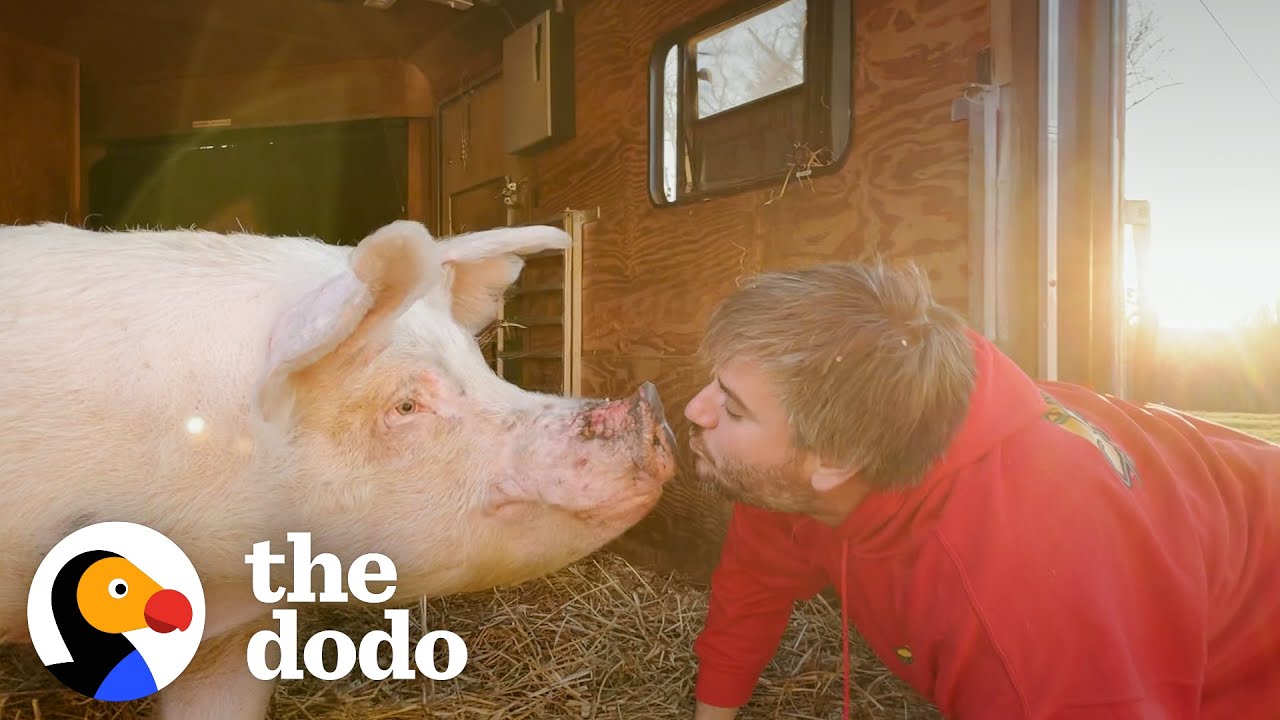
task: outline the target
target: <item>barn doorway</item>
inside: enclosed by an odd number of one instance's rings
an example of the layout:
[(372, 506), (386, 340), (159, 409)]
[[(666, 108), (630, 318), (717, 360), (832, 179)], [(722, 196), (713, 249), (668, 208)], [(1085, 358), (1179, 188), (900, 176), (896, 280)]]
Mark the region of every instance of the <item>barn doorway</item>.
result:
[(406, 119), (381, 119), (272, 128), (220, 128), (185, 134), (112, 141), (90, 172), (90, 226), (98, 229), (153, 228), (160, 229), (187, 228), (315, 237), (333, 244), (353, 244), (386, 223), (407, 217), (408, 133)]

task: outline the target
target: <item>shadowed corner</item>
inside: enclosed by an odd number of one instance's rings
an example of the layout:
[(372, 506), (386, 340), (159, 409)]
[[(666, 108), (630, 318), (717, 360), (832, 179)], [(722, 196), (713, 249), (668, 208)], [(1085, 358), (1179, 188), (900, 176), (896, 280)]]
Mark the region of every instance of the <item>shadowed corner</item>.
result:
[(700, 587), (706, 587), (720, 555), (720, 548), (728, 526), (731, 504), (698, 477), (695, 471), (694, 458), (686, 443), (673, 442), (671, 446), (675, 448), (676, 470), (674, 478), (665, 485), (661, 498), (654, 509), (605, 548), (631, 563), (661, 572), (674, 572), (684, 581)]

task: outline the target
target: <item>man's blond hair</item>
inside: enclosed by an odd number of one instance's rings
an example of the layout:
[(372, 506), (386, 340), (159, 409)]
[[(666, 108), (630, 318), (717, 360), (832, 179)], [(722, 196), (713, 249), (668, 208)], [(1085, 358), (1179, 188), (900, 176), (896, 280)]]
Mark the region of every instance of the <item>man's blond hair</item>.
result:
[(963, 318), (933, 299), (926, 274), (911, 262), (896, 267), (879, 261), (872, 263), (831, 263), (798, 270), (760, 274), (721, 303), (712, 315), (699, 352), (715, 370), (733, 359), (758, 362), (771, 382), (789, 416), (795, 447), (815, 453), (830, 464), (855, 470), (862, 481), (880, 489), (915, 484), (944, 451), (965, 417), (976, 373)]

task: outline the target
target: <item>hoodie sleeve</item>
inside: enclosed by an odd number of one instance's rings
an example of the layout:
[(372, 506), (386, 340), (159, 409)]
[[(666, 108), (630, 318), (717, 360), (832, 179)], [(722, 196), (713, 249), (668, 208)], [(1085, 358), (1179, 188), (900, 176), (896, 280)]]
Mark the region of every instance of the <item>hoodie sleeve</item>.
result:
[(694, 644), (694, 650), (700, 661), (695, 692), (697, 700), (716, 707), (735, 708), (744, 705), (750, 698), (762, 670), (773, 656), (791, 615), (794, 601), (814, 596), (828, 584), (825, 572), (816, 563), (808, 561), (802, 549), (796, 546), (788, 527), (777, 514), (739, 504), (734, 507), (719, 564), (712, 577), (707, 617), (704, 629)]

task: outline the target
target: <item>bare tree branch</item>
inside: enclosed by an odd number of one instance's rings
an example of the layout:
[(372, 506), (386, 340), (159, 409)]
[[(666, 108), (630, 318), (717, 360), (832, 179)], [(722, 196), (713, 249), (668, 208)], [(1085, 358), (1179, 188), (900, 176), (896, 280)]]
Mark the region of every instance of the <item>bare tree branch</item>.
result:
[(702, 81), (699, 85), (699, 106), (702, 116), (713, 114), (785, 87), (790, 87), (803, 78), (804, 29), (807, 17), (807, 1), (792, 0), (699, 41), (695, 48)]
[(1148, 91), (1136, 99), (1130, 99), (1126, 105), (1126, 110), (1131, 109), (1150, 97), (1160, 90), (1175, 86), (1182, 85), (1182, 82), (1172, 82), (1170, 83), (1162, 84)]
[(1161, 90), (1181, 84), (1169, 78), (1165, 79), (1157, 75), (1158, 69), (1167, 57), (1170, 51), (1158, 26), (1158, 18), (1153, 9), (1142, 0), (1128, 0), (1128, 29), (1126, 47), (1126, 110), (1131, 109)]
[(755, 28), (747, 28), (747, 32), (757, 45), (760, 53), (757, 77), (758, 85), (770, 87), (787, 87), (802, 80), (802, 63), (803, 43), (793, 42), (785, 48), (779, 37), (784, 28), (780, 27), (774, 31), (772, 40), (765, 40)]

